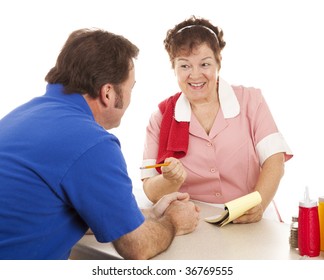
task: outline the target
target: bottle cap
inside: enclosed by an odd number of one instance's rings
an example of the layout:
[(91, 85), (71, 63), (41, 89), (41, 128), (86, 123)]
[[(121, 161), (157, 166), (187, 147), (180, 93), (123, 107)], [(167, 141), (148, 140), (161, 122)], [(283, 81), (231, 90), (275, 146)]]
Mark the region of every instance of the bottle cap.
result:
[(324, 202), (324, 196), (320, 196), (322, 197), (319, 197), (318, 201), (320, 202)]
[(316, 207), (317, 205), (317, 201), (313, 200), (310, 199), (309, 195), (309, 191), (307, 185), (305, 188), (304, 198), (305, 199), (299, 202), (299, 206), (307, 208)]

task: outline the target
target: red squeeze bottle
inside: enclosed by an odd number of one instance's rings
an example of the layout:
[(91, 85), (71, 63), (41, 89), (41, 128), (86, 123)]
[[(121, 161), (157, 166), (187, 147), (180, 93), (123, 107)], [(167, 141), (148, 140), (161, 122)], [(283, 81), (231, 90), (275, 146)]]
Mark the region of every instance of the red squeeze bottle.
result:
[(298, 232), (298, 243), (299, 253), (301, 256), (305, 256), (314, 257), (319, 256), (320, 252), (320, 238), (319, 221), (317, 201), (313, 200), (310, 200), (309, 196), (308, 187), (306, 187), (305, 191), (304, 200), (299, 202)]

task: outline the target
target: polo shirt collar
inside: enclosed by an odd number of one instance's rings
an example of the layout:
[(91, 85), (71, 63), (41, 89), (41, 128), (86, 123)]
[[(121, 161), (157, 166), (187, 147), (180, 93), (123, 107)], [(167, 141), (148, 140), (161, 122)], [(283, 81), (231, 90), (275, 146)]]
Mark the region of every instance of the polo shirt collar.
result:
[(83, 96), (79, 93), (72, 93), (68, 94), (64, 93), (64, 86), (61, 84), (52, 84), (48, 83), (46, 87), (46, 91), (45, 95), (57, 98), (62, 102), (68, 102), (72, 104), (70, 105), (76, 106), (86, 113), (93, 118), (93, 114), (88, 104)]
[[(228, 118), (233, 118), (240, 113), (240, 106), (234, 91), (231, 85), (221, 78), (219, 78), (218, 93), (219, 94), (220, 106), (222, 110), (225, 119)], [(181, 94), (176, 103), (175, 108), (175, 119), (179, 122), (190, 122), (191, 118), (191, 107), (189, 102), (185, 95), (186, 94)]]

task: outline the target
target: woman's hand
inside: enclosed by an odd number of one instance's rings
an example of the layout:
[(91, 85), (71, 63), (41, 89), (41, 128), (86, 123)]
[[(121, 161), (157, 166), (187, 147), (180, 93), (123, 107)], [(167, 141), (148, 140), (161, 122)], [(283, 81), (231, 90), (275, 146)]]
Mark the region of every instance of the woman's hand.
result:
[(175, 158), (171, 157), (165, 159), (165, 162), (169, 162), (170, 164), (167, 166), (165, 166), (161, 167), (162, 174), (165, 179), (171, 181), (183, 183), (185, 180), (187, 176), (187, 174), (180, 160), (179, 160)]
[(262, 219), (263, 213), (264, 212), (263, 209), (262, 204), (258, 204), (258, 205), (245, 212), (243, 215), (233, 221), (233, 223), (251, 223), (258, 222)]

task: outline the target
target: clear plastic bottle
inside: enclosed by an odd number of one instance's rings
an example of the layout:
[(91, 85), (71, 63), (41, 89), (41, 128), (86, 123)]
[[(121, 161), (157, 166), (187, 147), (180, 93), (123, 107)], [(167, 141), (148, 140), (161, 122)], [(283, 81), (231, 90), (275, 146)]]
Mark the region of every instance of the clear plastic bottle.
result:
[(307, 186), (305, 190), (304, 200), (299, 202), (298, 230), (298, 243), (299, 253), (301, 256), (305, 256), (314, 257), (319, 256), (320, 252), (320, 236), (319, 221), (317, 201), (309, 199), (309, 194)]

